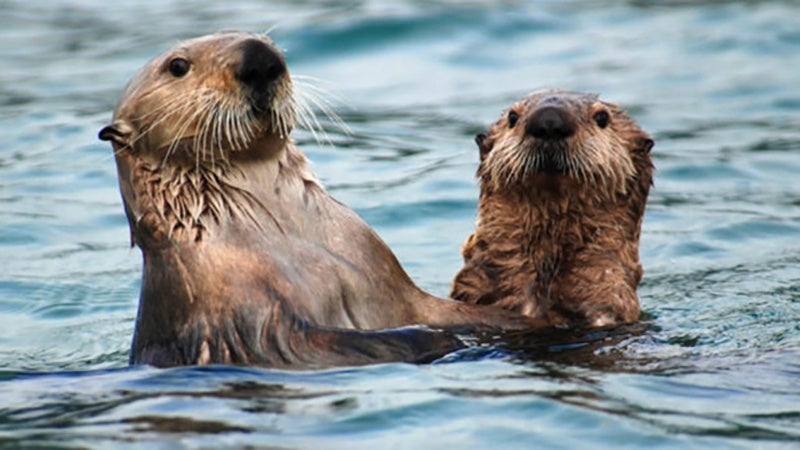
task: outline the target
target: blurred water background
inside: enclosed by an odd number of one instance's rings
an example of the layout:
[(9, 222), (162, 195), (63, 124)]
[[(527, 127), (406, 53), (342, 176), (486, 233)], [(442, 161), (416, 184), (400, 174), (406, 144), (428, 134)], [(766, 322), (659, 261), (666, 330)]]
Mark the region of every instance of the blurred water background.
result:
[[(0, 0), (0, 433), (0, 448), (208, 448), (241, 446), (283, 448), (799, 448), (800, 429), (800, 1), (644, 1), (198, 1)], [(478, 153), (471, 139), (525, 92), (545, 86), (593, 91), (625, 107), (655, 138), (656, 177), (643, 228), (641, 254), (646, 273), (640, 290), (645, 330), (586, 349), (543, 352), (535, 357), (452, 358), (429, 366), (395, 364), (317, 372), (290, 373), (254, 368), (127, 368), (127, 360), (140, 282), (140, 253), (130, 249), (110, 147), (96, 140), (96, 131), (108, 121), (120, 90), (139, 66), (177, 41), (223, 29), (268, 31), (285, 52), (291, 72), (321, 79), (353, 133), (348, 136), (325, 119), (333, 145), (319, 145), (302, 129), (295, 136), (329, 191), (360, 213), (391, 246), (414, 279), (426, 289), (445, 296), (461, 261), (458, 247), (473, 227), (478, 190), (473, 177)]]

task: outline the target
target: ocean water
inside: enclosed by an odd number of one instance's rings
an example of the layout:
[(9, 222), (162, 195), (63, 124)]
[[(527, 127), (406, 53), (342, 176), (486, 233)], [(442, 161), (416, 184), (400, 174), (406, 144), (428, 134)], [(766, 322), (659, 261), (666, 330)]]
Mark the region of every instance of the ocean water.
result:
[[(800, 3), (793, 1), (467, 1), (198, 1), (189, 6), (177, 2), (0, 0), (0, 403), (0, 448), (800, 448), (800, 21)], [(139, 66), (179, 40), (223, 29), (268, 32), (285, 52), (292, 74), (313, 77), (351, 129), (348, 135), (323, 116), (331, 144), (319, 143), (303, 129), (294, 135), (328, 189), (364, 217), (390, 245), (414, 279), (427, 290), (444, 296), (460, 263), (459, 245), (473, 228), (478, 190), (474, 177), (478, 155), (472, 139), (516, 99), (536, 88), (557, 87), (596, 92), (626, 108), (655, 138), (656, 177), (642, 232), (641, 255), (646, 274), (639, 291), (644, 314), (637, 331), (597, 336), (589, 346), (544, 347), (526, 356), (497, 353), (450, 357), (431, 365), (392, 364), (311, 372), (222, 367), (161, 369), (126, 366), (140, 286), (140, 253), (130, 248), (110, 147), (96, 140), (96, 132), (108, 122), (120, 90)]]

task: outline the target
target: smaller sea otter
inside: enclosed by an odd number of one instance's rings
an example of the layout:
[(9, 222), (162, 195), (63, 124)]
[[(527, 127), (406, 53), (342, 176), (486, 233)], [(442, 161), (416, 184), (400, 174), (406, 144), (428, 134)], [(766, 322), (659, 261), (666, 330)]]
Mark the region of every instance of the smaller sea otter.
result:
[(481, 188), (476, 231), (461, 246), (465, 264), (454, 280), (450, 297), (471, 303), (491, 304), (528, 315), (554, 325), (601, 326), (637, 321), (640, 311), (636, 290), (644, 272), (637, 257), (642, 219), (654, 169), (650, 153), (655, 142), (617, 105), (600, 101), (597, 95), (559, 90), (545, 90), (532, 93), (514, 104), (490, 129), (488, 135), (480, 134), (476, 138), (480, 151), (479, 179)]

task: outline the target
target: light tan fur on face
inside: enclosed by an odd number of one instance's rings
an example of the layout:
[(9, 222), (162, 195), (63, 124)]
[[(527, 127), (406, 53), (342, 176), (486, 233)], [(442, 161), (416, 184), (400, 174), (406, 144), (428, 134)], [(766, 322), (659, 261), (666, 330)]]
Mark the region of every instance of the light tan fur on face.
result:
[[(646, 198), (652, 181), (651, 138), (615, 104), (600, 101), (596, 95), (556, 90), (534, 92), (512, 105), (486, 134), (478, 137), (482, 157), (478, 171), (481, 187), (477, 227), (461, 248), (466, 263), (454, 280), (451, 297), (468, 302), (496, 305), (556, 324), (587, 324), (596, 326), (635, 321), (640, 314), (636, 288), (643, 273), (638, 257), (638, 243)], [(575, 132), (567, 138), (550, 140), (535, 138), (527, 129), (532, 117), (546, 107), (556, 107), (567, 113)], [(601, 128), (594, 118), (601, 110), (609, 115), (607, 125)]]
[[(599, 197), (626, 192), (628, 179), (634, 175), (635, 168), (627, 147), (625, 129), (634, 125), (629, 117), (614, 104), (600, 101), (597, 95), (572, 93), (564, 91), (543, 91), (533, 93), (512, 105), (491, 130), (492, 149), (481, 166), (480, 176), (486, 176), (495, 190), (528, 184), (536, 179), (537, 168), (541, 162), (541, 153), (527, 150), (540, 144), (534, 138), (525, 134), (524, 126), (508, 127), (508, 112), (515, 111), (523, 120), (527, 113), (544, 105), (554, 94), (571, 111), (576, 122), (576, 132), (559, 150), (562, 163), (571, 173), (571, 178), (585, 185), (602, 186), (602, 189), (590, 189)], [(610, 128), (602, 129), (592, 124), (592, 118), (598, 111), (604, 111), (612, 115)]]
[[(294, 124), (297, 106), (292, 95), (292, 82), (287, 73), (276, 86), (272, 85), (269, 128), (265, 130), (265, 122), (255, 116), (244, 91), (234, 77), (234, 65), (237, 61), (237, 45), (245, 38), (257, 38), (274, 45), (264, 36), (222, 33), (192, 40), (178, 45), (158, 58), (151, 61), (136, 74), (121, 97), (114, 118), (135, 131), (128, 137), (130, 147), (141, 152), (152, 152), (154, 157), (169, 158), (184, 149), (191, 153), (185, 156), (198, 163), (218, 160), (225, 161), (230, 153), (250, 148), (253, 141), (267, 134), (274, 135), (279, 140), (286, 140)], [(169, 63), (177, 58), (186, 59), (192, 66), (185, 76), (177, 78), (169, 73)]]

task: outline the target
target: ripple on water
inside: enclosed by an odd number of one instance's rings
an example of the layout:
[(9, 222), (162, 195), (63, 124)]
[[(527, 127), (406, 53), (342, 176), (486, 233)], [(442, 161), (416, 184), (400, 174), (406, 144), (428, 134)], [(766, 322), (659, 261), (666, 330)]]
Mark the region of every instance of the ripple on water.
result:
[[(372, 1), (322, 2), (230, 2), (154, 3), (143, 9), (136, 1), (21, 2), (5, 1), (0, 19), (0, 143), (0, 445), (12, 447), (263, 447), (548, 447), (791, 447), (798, 441), (800, 356), (798, 197), (800, 98), (795, 68), (800, 66), (797, 2), (541, 2), (534, 4), (476, 1), (468, 4)], [(422, 287), (444, 294), (461, 263), (458, 247), (474, 226), (477, 191), (474, 175), (478, 157), (473, 138), (526, 91), (552, 86), (594, 91), (626, 108), (655, 136), (656, 179), (642, 234), (644, 330), (628, 335), (549, 345), (528, 337), (529, 351), (513, 354), (499, 349), (459, 353), (431, 366), (393, 365), (299, 373), (243, 368), (127, 369), (127, 359), (139, 291), (141, 255), (128, 247), (130, 233), (121, 207), (111, 149), (95, 135), (110, 118), (119, 91), (140, 64), (180, 39), (225, 28), (265, 30), (276, 24), (272, 33), (295, 72), (332, 81), (320, 85), (345, 99), (333, 103), (354, 131), (349, 135), (322, 116), (333, 145), (321, 145), (307, 131), (297, 131), (296, 140), (315, 162), (313, 167), (337, 197), (366, 217)]]

